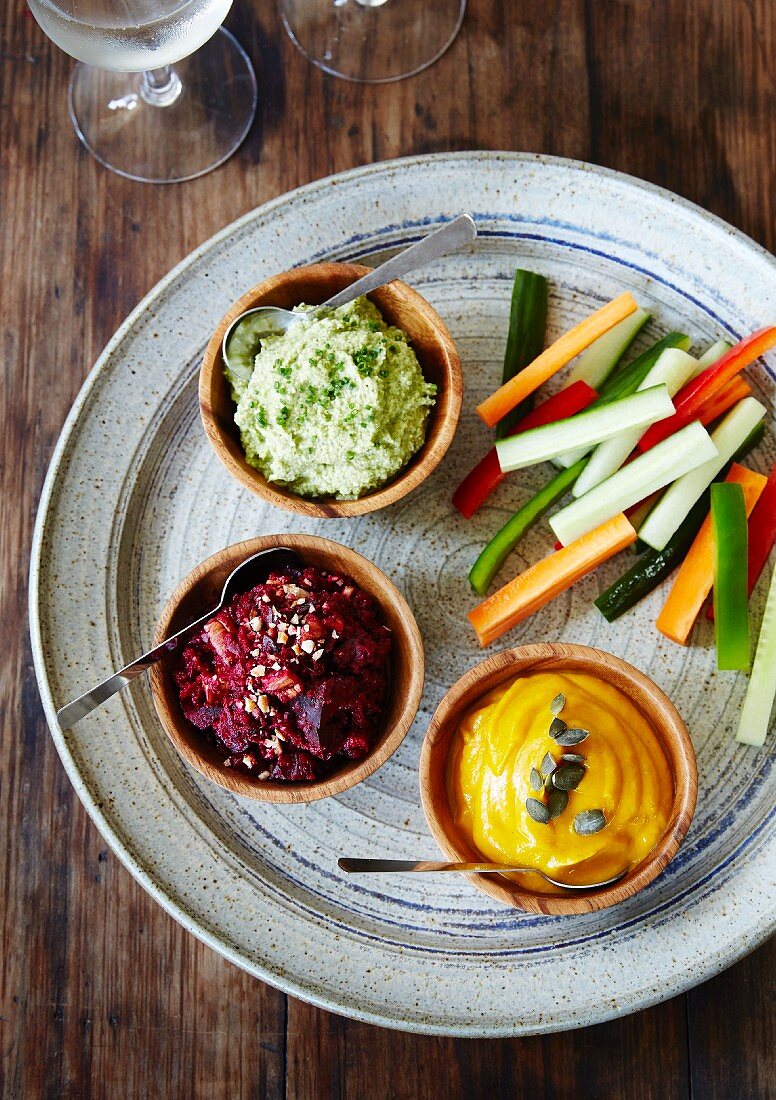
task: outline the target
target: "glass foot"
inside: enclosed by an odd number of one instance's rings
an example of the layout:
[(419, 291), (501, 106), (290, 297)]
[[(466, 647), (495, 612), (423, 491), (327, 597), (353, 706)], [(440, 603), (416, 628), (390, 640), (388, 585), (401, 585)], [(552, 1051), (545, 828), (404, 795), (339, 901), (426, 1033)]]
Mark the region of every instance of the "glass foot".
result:
[(109, 71), (78, 63), (72, 75), (69, 92), (70, 117), (82, 142), (99, 162), (120, 175), (143, 182), (174, 183), (200, 176), (224, 162), (244, 140), (256, 113), (258, 84), (246, 53), (230, 33), (221, 27), (199, 50), (177, 62), (171, 71), (157, 70), (151, 74)]
[(410, 76), (428, 67), (444, 53), (457, 35), (464, 15), (466, 0), (279, 0), (280, 14), (287, 31), (296, 45), (310, 61), (330, 74), (353, 81), (367, 83), (386, 83)]

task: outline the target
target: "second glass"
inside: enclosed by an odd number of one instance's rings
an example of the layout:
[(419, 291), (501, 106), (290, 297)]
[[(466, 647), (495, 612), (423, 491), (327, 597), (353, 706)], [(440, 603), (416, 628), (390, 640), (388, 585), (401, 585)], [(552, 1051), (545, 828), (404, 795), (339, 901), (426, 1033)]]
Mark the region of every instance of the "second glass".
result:
[(291, 38), (308, 59), (327, 72), (349, 80), (367, 83), (381, 83), (395, 81), (422, 71), (439, 58), (455, 39), (463, 19), (467, 0), (278, 0), (281, 16)]

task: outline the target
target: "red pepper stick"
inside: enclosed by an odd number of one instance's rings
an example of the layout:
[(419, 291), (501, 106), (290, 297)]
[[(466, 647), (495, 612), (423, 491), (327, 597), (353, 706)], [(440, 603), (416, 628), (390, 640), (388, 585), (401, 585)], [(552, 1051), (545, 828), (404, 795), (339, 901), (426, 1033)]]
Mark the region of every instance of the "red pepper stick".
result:
[[(767, 483), (759, 497), (749, 519), (748, 566), (748, 592), (750, 596), (764, 568), (773, 547), (776, 543), (776, 466), (775, 464)], [(714, 620), (713, 604), (707, 609), (707, 618)]]
[(756, 332), (740, 342), (715, 363), (685, 385), (674, 398), (675, 414), (655, 423), (645, 432), (638, 444), (639, 451), (644, 452), (698, 418), (698, 411), (706, 401), (740, 371), (776, 345), (776, 327), (767, 327)]
[[(597, 392), (582, 380), (578, 380), (537, 406), (523, 418), (508, 435), (513, 435), (567, 418), (587, 408), (598, 396)], [(466, 519), (470, 518), (506, 476), (501, 469), (496, 450), (492, 448), (464, 479), (453, 494), (452, 503)]]
[(706, 426), (719, 418), (740, 400), (753, 394), (751, 388), (742, 377), (737, 376), (715, 393), (702, 404), (698, 410), (697, 417), (703, 426)]

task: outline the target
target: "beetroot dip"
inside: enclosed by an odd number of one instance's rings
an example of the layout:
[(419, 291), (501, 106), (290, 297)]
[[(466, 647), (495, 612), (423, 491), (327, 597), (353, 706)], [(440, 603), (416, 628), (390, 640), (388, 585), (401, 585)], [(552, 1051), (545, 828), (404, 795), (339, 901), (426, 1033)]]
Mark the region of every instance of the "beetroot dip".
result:
[(328, 776), (349, 762), (366, 756), (377, 738), (381, 713), (388, 696), (391, 632), (381, 621), (375, 601), (348, 578), (310, 566), (288, 567), (245, 593), (236, 596), (193, 637), (181, 654), (174, 674), (183, 713), (225, 756), (223, 763), (259, 780), (312, 781)]

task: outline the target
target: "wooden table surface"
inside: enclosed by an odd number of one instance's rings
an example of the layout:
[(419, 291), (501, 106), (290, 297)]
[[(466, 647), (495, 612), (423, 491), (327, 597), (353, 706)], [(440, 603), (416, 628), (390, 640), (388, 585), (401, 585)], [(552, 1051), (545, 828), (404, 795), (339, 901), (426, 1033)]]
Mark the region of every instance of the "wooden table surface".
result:
[(2, 374), (0, 492), (1, 617), (5, 640), (0, 675), (0, 922), (0, 1093), (4, 1097), (346, 1097), (350, 1098), (507, 1097), (741, 1098), (775, 1096), (774, 941), (705, 985), (642, 1013), (585, 1030), (529, 1039), (472, 1041), (415, 1037), (345, 1020), (294, 1000), (244, 974), (187, 934), (149, 898), (116, 860), (80, 806), (52, 745), (38, 699), (25, 627), (27, 559), (38, 495), (59, 429), (87, 371), (117, 326), (147, 291), (189, 251), (243, 212), (295, 186), (339, 170), (404, 154), (478, 148), (542, 151), (611, 166), (672, 189), (728, 220), (773, 251), (776, 244), (776, 4), (767, 0), (471, 0), (462, 33), (446, 57), (420, 76), (389, 86), (362, 87), (325, 77), (303, 59), (283, 33), (272, 0), (237, 0), (228, 21), (256, 64), (262, 96), (259, 118), (242, 149), (220, 171), (171, 188), (130, 183), (101, 168), (78, 144), (68, 119), (65, 94), (72, 62), (46, 40), (19, 0), (4, 0), (2, 36)]

